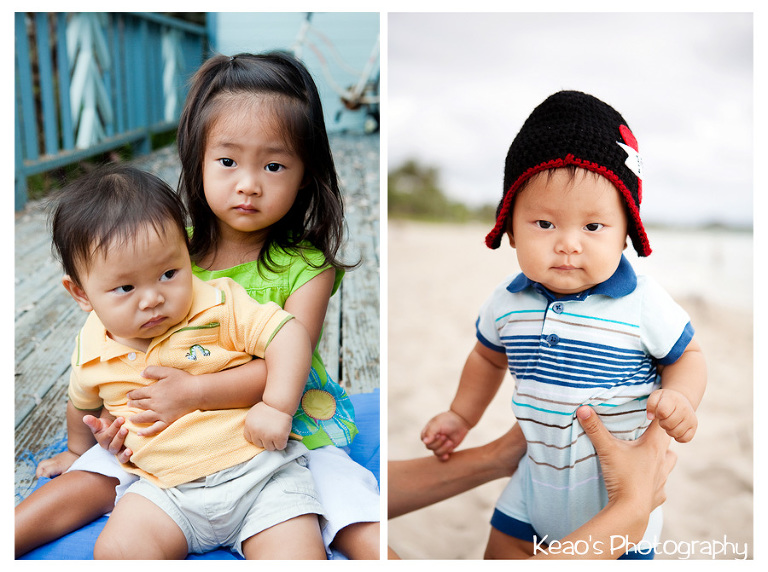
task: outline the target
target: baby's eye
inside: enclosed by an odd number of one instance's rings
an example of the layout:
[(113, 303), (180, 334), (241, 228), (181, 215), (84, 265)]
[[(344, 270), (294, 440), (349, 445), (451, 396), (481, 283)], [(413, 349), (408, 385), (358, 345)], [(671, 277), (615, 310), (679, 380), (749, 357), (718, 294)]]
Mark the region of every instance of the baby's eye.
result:
[(169, 270), (164, 273), (161, 278), (161, 281), (167, 281), (171, 279), (175, 276), (178, 271), (177, 269), (172, 269), (174, 270)]
[(585, 224), (585, 229), (591, 232), (594, 232), (599, 230), (602, 229), (604, 225), (601, 223), (591, 223), (586, 225)]
[(265, 169), (268, 171), (273, 172), (278, 172), (284, 168), (281, 164), (272, 162), (266, 165)]
[(131, 285), (123, 285), (113, 289), (113, 293), (114, 292), (118, 294), (126, 294), (132, 291), (135, 288)]
[(217, 161), (221, 164), (221, 165), (228, 168), (231, 167), (235, 166), (235, 161), (229, 158), (222, 158)]
[(540, 228), (543, 229), (549, 229), (554, 228), (554, 226), (551, 222), (543, 220), (539, 220), (534, 223)]

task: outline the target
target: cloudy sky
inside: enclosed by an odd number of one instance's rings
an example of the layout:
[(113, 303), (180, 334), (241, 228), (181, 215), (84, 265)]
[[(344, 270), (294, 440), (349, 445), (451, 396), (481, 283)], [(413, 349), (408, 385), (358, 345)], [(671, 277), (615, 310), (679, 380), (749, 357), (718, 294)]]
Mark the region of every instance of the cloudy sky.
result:
[(501, 195), (504, 158), (511, 141), (532, 109), (550, 94), (565, 88), (589, 92), (615, 107), (622, 114), (637, 137), (644, 163), (644, 201), (640, 210), (646, 223), (695, 223), (712, 222), (750, 224), (752, 219), (753, 133), (753, 15), (746, 13), (562, 13), (444, 14), (390, 13), (388, 19), (388, 161), (390, 170), (410, 157), (439, 168), (445, 192), (470, 204), (496, 203)]

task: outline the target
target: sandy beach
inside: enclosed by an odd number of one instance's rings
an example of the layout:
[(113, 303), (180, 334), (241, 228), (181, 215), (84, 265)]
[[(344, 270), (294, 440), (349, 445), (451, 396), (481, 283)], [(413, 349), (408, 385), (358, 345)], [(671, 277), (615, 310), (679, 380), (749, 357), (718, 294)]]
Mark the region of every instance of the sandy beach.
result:
[[(629, 256), (638, 272), (655, 276), (688, 312), (708, 362), (708, 387), (699, 411), (699, 427), (693, 442), (684, 445), (673, 443), (679, 461), (668, 482), (661, 559), (753, 558), (753, 368), (752, 237), (748, 233), (648, 230), (654, 252), (647, 260)], [(405, 459), (428, 454), (418, 436), (428, 418), (447, 408), (454, 393), (463, 363), (474, 342), (474, 325), (480, 305), (497, 282), (518, 271), (515, 254), (505, 241), (498, 251), (488, 250), (482, 241), (488, 229), (477, 225), (455, 226), (392, 222), (388, 226), (388, 458)], [(389, 522), (389, 544), (405, 559), (481, 559), (489, 531), (488, 521), (503, 479)], [(462, 447), (486, 443), (507, 430), (513, 422), (510, 404), (514, 380), (509, 376), (481, 421), (470, 433)], [(723, 291), (731, 292), (727, 302), (717, 298)], [(723, 554), (713, 555), (719, 544), (725, 543)]]

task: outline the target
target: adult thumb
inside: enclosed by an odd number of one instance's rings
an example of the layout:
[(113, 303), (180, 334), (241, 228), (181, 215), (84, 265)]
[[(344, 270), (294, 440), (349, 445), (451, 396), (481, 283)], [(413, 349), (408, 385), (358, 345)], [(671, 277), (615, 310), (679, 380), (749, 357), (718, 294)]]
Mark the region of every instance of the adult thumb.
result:
[(587, 435), (590, 439), (593, 445), (598, 452), (611, 441), (613, 437), (603, 424), (599, 416), (590, 406), (585, 405), (578, 408), (576, 414), (582, 427)]

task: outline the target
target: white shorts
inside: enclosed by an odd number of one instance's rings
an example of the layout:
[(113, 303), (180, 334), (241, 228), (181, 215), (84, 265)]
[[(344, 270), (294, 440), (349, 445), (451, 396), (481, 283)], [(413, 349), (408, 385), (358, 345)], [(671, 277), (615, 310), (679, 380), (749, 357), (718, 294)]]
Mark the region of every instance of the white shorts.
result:
[(118, 479), (119, 483), (116, 487), (116, 497), (115, 502), (117, 502), (129, 486), (138, 480), (138, 476), (128, 473), (122, 466), (115, 456), (97, 444), (80, 456), (70, 467), (67, 472), (78, 470), (100, 474)]
[[(352, 460), (345, 450), (332, 446), (325, 446), (310, 451), (306, 454), (318, 497), (324, 509), (325, 520), (322, 527), (323, 539), (327, 553), (331, 555), (330, 546), (338, 531), (351, 524), (380, 521), (380, 498), (378, 484), (374, 475), (360, 464)], [(119, 479), (119, 484), (116, 488), (116, 503), (130, 485), (138, 480), (138, 477), (125, 471), (115, 456), (96, 444), (72, 464), (69, 470), (82, 470), (101, 474)]]
[(378, 484), (374, 475), (364, 467), (350, 458), (345, 450), (332, 446), (325, 446), (308, 451), (309, 466), (320, 501), (323, 507), (326, 520), (322, 529), (324, 543), (328, 549), (338, 531), (351, 524), (366, 522), (380, 522), (380, 498)]
[(315, 492), (311, 474), (306, 467), (306, 448), (298, 442), (290, 442), (284, 451), (265, 451), (246, 462), (179, 486), (162, 489), (143, 478), (132, 485), (127, 492), (141, 495), (155, 504), (173, 519), (185, 535), (189, 552), (202, 553), (222, 546), (233, 549), (242, 556), (242, 543), (249, 538), (271, 527), (302, 515), (311, 514), (322, 515), (323, 510)]

